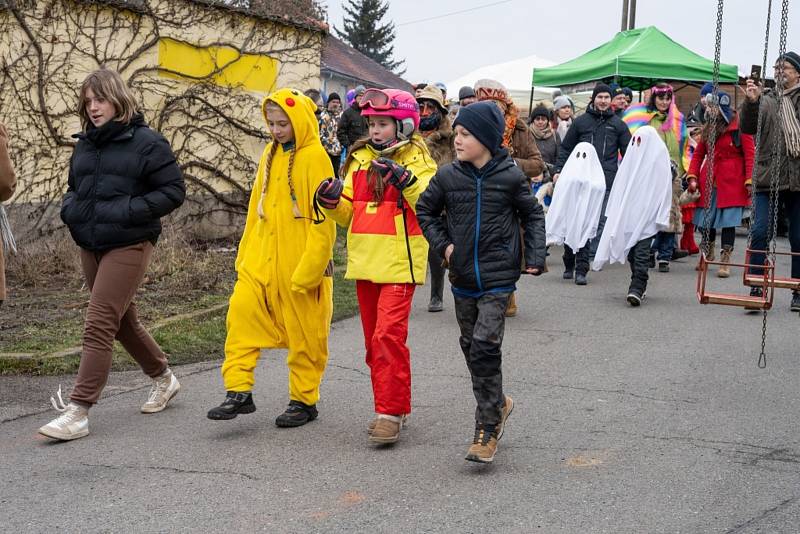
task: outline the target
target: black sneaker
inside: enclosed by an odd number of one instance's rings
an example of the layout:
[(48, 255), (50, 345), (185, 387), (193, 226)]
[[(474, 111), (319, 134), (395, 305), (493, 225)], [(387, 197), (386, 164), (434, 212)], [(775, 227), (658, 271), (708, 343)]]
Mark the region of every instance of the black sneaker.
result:
[(674, 260), (681, 259), (686, 257), (689, 256), (689, 251), (681, 249), (674, 249), (672, 254), (672, 258), (670, 259)]
[(656, 266), (656, 260), (655, 253), (651, 251), (649, 257), (649, 263), (648, 261), (649, 268), (655, 268)]
[[(750, 289), (750, 296), (753, 297), (763, 298), (763, 288), (759, 286), (752, 286)], [(745, 310), (750, 311), (757, 311), (761, 309), (760, 307), (745, 306)], [(793, 299), (793, 305), (794, 303), (794, 297)]]
[(576, 273), (575, 276), (575, 284), (578, 285), (582, 286), (587, 285), (587, 277), (585, 273)]
[(790, 307), (790, 310), (794, 312), (800, 312), (800, 292), (796, 291), (794, 291)]
[(634, 289), (630, 289), (627, 296), (627, 300), (629, 304), (633, 307), (637, 307), (641, 305), (646, 293), (644, 293)]
[(569, 280), (573, 279), (574, 273), (572, 269), (568, 269), (564, 271), (563, 275), (563, 279), (568, 280)]
[(228, 391), (225, 400), (221, 405), (210, 410), (207, 415), (208, 418), (214, 420), (227, 420), (235, 418), (240, 414), (249, 414), (256, 411), (256, 407), (253, 401), (251, 392), (238, 392)]
[(284, 413), (278, 416), (275, 421), (276, 426), (286, 428), (302, 426), (318, 417), (318, 412), (315, 405), (306, 405), (299, 401), (292, 400)]
[(670, 270), (669, 262), (667, 261), (659, 261), (658, 264), (658, 271), (662, 273), (668, 273)]

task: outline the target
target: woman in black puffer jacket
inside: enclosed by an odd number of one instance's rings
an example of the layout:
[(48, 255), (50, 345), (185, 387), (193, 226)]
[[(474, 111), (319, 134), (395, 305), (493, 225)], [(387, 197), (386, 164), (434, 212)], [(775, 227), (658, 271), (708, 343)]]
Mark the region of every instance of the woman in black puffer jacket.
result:
[(144, 414), (162, 411), (181, 386), (168, 367), (166, 356), (139, 321), (133, 299), (145, 273), (161, 229), (160, 219), (181, 205), (185, 196), (185, 188), (180, 169), (166, 140), (146, 125), (128, 88), (117, 72), (101, 68), (85, 79), (80, 91), (78, 110), (84, 132), (75, 136), (79, 140), (74, 150), (69, 171), (68, 190), (63, 199), (61, 217), (80, 249), (80, 259), (91, 295), (85, 318), (82, 358), (77, 379), (68, 405), (64, 406), (59, 393), (57, 402), (52, 402), (63, 414), (38, 430), (42, 435), (66, 441), (88, 435), (88, 409), (97, 402), (108, 377), (111, 364), (113, 343), (116, 338), (154, 381), (148, 400), (140, 409)]

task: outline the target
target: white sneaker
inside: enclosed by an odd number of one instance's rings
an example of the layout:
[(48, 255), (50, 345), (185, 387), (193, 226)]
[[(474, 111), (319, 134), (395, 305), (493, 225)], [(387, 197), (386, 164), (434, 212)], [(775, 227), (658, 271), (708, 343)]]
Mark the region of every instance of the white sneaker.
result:
[(169, 368), (161, 375), (153, 379), (153, 384), (147, 401), (141, 406), (141, 413), (156, 413), (164, 410), (169, 402), (180, 390), (180, 383)]
[(61, 400), (60, 389), (58, 395), (62, 406), (58, 406), (56, 402), (53, 402), (54, 407), (63, 414), (46, 425), (42, 426), (38, 431), (41, 434), (50, 438), (66, 441), (81, 438), (89, 434), (88, 417), (88, 409), (73, 403), (64, 406)]

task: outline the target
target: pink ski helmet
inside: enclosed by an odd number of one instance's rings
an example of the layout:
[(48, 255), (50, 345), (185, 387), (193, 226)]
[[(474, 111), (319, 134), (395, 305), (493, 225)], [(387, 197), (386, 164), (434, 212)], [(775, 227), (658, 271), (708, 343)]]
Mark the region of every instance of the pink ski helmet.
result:
[(379, 115), (393, 117), (397, 122), (398, 136), (410, 137), (414, 130), (418, 129), (420, 120), (419, 105), (414, 97), (406, 91), (395, 89), (380, 89), (372, 88), (366, 90), (359, 100), (362, 117)]

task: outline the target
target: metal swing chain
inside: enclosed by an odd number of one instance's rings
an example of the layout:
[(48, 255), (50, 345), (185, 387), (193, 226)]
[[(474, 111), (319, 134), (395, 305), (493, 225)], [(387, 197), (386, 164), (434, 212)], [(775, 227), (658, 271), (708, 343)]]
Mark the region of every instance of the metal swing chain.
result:
[[(707, 170), (704, 207), (702, 236), (702, 241), (705, 245), (705, 250), (701, 252), (706, 258), (710, 252), (708, 249), (710, 245), (711, 200), (713, 184), (714, 156), (717, 134), (716, 128), (708, 128), (709, 136), (707, 143), (706, 170)], [(723, 19), (724, 0), (718, 0), (715, 39), (715, 49), (712, 82), (713, 84), (712, 94), (718, 99), (721, 56), (721, 43)]]
[[(778, 124), (776, 130), (777, 137), (775, 145), (775, 166), (770, 181), (770, 206), (773, 211), (772, 215), (771, 226), (767, 231), (770, 238), (769, 251), (774, 270), (776, 261), (777, 234), (779, 198), (778, 183), (784, 172), (785, 156), (785, 142), (783, 128), (783, 106), (781, 105), (784, 91), (784, 81), (782, 76), (776, 83), (776, 95), (778, 114), (777, 113)], [(782, 57), (785, 53), (788, 27), (788, 10), (789, 0), (782, 0), (778, 58)], [(766, 356), (765, 352), (767, 317), (768, 312), (764, 308), (762, 323), (762, 336), (761, 351), (758, 363), (759, 368), (766, 368)]]
[[(768, 8), (766, 20), (764, 51), (762, 65), (762, 81), (766, 74), (770, 32), (772, 4), (772, 0), (768, 0)], [(753, 235), (753, 224), (755, 217), (755, 186), (752, 182), (752, 172), (751, 174), (751, 183), (750, 212), (748, 228), (748, 247), (751, 247)], [(761, 143), (760, 143), (762, 131), (761, 108), (759, 105), (757, 120), (757, 130), (755, 140), (755, 149), (754, 160), (758, 161), (761, 148)]]

